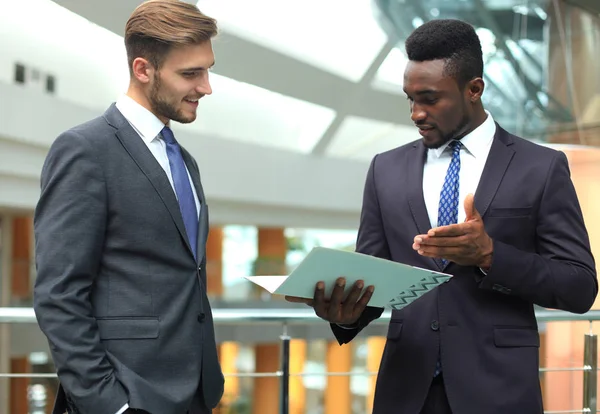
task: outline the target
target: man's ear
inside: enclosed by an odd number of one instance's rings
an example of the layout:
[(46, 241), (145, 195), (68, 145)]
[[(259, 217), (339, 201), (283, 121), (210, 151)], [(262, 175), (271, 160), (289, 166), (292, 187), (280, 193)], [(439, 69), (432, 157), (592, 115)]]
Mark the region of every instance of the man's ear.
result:
[(469, 99), (472, 104), (480, 100), (484, 90), (485, 86), (484, 79), (478, 77), (471, 80), (467, 85), (466, 91)]
[(139, 57), (133, 60), (132, 65), (132, 71), (133, 77), (137, 79), (141, 83), (145, 84), (149, 83), (152, 78), (153, 78), (155, 69), (149, 62), (149, 61), (143, 58)]

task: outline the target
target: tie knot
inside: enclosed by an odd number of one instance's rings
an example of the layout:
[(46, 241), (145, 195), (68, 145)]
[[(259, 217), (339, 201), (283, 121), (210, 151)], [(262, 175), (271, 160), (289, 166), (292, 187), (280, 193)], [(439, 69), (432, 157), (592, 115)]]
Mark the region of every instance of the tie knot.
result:
[(459, 153), (462, 147), (462, 143), (459, 141), (455, 141), (457, 140), (453, 141), (448, 145), (453, 153)]
[(164, 141), (168, 144), (172, 144), (176, 143), (176, 141), (174, 135), (172, 131), (169, 127), (165, 126), (161, 132)]

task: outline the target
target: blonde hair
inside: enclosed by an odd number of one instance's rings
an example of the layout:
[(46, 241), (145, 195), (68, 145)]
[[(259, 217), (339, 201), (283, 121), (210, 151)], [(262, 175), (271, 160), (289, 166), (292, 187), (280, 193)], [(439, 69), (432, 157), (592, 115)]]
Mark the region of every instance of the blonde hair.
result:
[(147, 59), (156, 69), (160, 69), (168, 52), (175, 47), (198, 44), (211, 40), (218, 33), (216, 20), (205, 15), (194, 5), (177, 0), (149, 0), (137, 7), (132, 14), (127, 22), (125, 30), (125, 43), (130, 71), (134, 60), (139, 57)]

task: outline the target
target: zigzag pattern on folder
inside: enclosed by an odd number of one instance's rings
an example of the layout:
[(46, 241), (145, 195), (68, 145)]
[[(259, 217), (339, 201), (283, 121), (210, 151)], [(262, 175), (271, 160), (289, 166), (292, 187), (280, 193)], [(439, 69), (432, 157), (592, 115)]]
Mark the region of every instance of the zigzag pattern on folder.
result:
[(440, 284), (449, 279), (449, 277), (445, 275), (432, 274), (431, 276), (425, 277), (418, 283), (399, 293), (396, 298), (390, 301), (390, 307), (393, 309), (398, 310), (403, 308)]

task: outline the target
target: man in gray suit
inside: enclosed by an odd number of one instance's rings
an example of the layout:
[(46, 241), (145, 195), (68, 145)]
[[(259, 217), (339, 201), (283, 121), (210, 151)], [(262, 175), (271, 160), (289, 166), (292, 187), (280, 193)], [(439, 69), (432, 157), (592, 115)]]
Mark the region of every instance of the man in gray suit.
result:
[(211, 310), (206, 292), (205, 245), (208, 232), (208, 209), (201, 185), (198, 166), (190, 154), (178, 144), (170, 128), (170, 120), (188, 124), (195, 120), (198, 100), (211, 92), (207, 71), (215, 63), (211, 40), (217, 32), (216, 22), (199, 11), (195, 6), (174, 0), (155, 0), (143, 4), (134, 11), (126, 26), (125, 40), (131, 77), (129, 90), (101, 116), (61, 134), (52, 145), (42, 171), (40, 200), (35, 212), (36, 260), (38, 274), (34, 294), (34, 307), (39, 324), (48, 340), (61, 385), (53, 413), (116, 414), (127, 412), (146, 412), (156, 414), (207, 414), (219, 401), (223, 392), (224, 379), (218, 361)]

